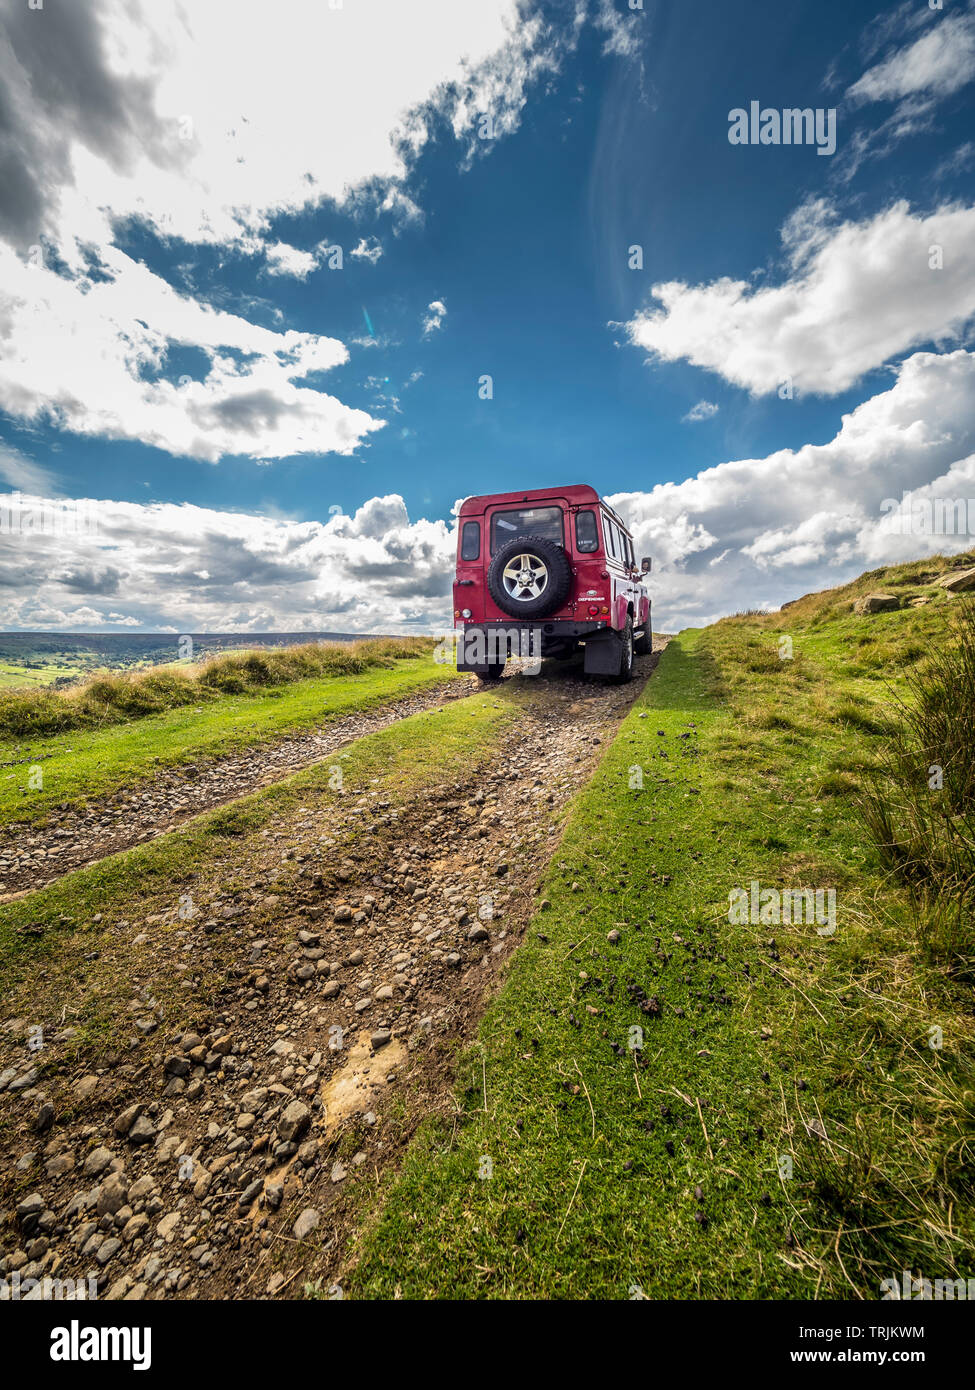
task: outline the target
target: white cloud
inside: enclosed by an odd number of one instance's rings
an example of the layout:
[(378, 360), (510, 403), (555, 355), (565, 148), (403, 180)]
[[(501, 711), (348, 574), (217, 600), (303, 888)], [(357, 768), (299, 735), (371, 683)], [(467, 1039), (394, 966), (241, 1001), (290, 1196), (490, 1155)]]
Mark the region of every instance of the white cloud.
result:
[[(121, 626), (180, 631), (365, 631), (430, 630), (449, 623), (455, 540), (447, 522), (422, 520), (411, 522), (401, 496), (373, 497), (353, 515), (337, 514), (324, 523), (219, 511), (185, 504), (86, 501), (83, 510), (89, 525), (83, 533), (47, 534), (36, 525), (26, 532), (11, 524), (8, 510), (0, 506), (0, 563), (6, 575), (0, 603), (0, 625), (10, 628)], [(106, 608), (76, 607), (80, 597), (105, 596)], [(23, 498), (22, 504), (42, 516), (43, 500)]]
[[(528, 4), (515, 7), (501, 20), (507, 39), (480, 64), (464, 63), (460, 85), (441, 84), (427, 108), (418, 108), (400, 130), (404, 148), (418, 149), (425, 143), (434, 117), (446, 113), (456, 139), (467, 143), (467, 167), (477, 156), (487, 154), (497, 138), (512, 134), (519, 126), (530, 87), (557, 71), (566, 49), (575, 43), (579, 28), (560, 32), (551, 28)], [(486, 133), (483, 117), (491, 118), (491, 134)]]
[(102, 625), (105, 621), (104, 615), (99, 611), (87, 606), (81, 606), (71, 612), (64, 614), (64, 622), (70, 626), (81, 626)]
[(423, 320), (423, 336), (428, 337), (443, 327), (447, 314), (446, 305), (440, 300), (434, 300), (429, 305)]
[(916, 353), (901, 365), (894, 385), (845, 414), (839, 432), (826, 444), (779, 450), (766, 457), (722, 463), (680, 483), (661, 484), (650, 491), (618, 494), (609, 499), (633, 527), (637, 553), (654, 556), (653, 588), (657, 623), (670, 629), (709, 622), (734, 608), (773, 607), (804, 592), (845, 582), (867, 568), (920, 555), (972, 548), (975, 536), (892, 532), (881, 503), (911, 490), (921, 497), (975, 498), (975, 353), (958, 350), (949, 354)]
[(975, 15), (970, 11), (960, 15), (948, 15), (933, 28), (910, 44), (895, 51), (883, 61), (869, 68), (848, 90), (847, 95), (854, 100), (866, 102), (898, 99), (920, 93), (940, 97), (952, 94), (975, 77)]
[(518, 0), (481, 0), (475, 5), (458, 5), (455, 0), (357, 0), (338, 9), (301, 0), (278, 0), (271, 16), (264, 0), (213, 0), (191, 7), (170, 0), (134, 7), (126, 0), (76, 0), (47, 14), (21, 5), (9, 16), (0, 50), (0, 74), (8, 97), (7, 192), (3, 205), (22, 246), (65, 227), (73, 234), (84, 207), (93, 226), (101, 209), (145, 217), (160, 231), (193, 242), (235, 240), (243, 230), (260, 233), (273, 215), (313, 206), (325, 198), (341, 199), (368, 180), (393, 181), (404, 178), (407, 158), (427, 140), (428, 123), (414, 114), (434, 97), (461, 134), (470, 124), (469, 102), (487, 84), (502, 101), (514, 85), (519, 108), (534, 68), (533, 45), (559, 46), (542, 24), (520, 22)]
[(933, 177), (936, 182), (942, 178), (970, 168), (975, 164), (975, 142), (965, 141), (941, 160), (935, 170)]
[(642, 34), (641, 25), (645, 20), (645, 13), (636, 10), (624, 12), (617, 8), (613, 0), (600, 0), (594, 19), (595, 26), (606, 34), (603, 47), (604, 54), (622, 57), (633, 57), (638, 53)]
[[(882, 102), (893, 103), (893, 109), (878, 123), (872, 112), (870, 121), (850, 130), (836, 160), (835, 174), (848, 182), (867, 158), (888, 157), (904, 138), (934, 130), (938, 102), (955, 93), (975, 77), (975, 9), (970, 2), (967, 12), (948, 16), (937, 22), (930, 10), (905, 4), (873, 20), (863, 39), (871, 57), (888, 48), (886, 58), (871, 65), (845, 92), (853, 107)], [(927, 31), (905, 43), (905, 38), (923, 29)], [(891, 49), (890, 44), (896, 38), (902, 46)]]
[[(271, 234), (274, 217), (312, 210), (332, 198), (363, 219), (383, 212), (408, 220), (421, 214), (404, 181), (435, 120), (446, 120), (464, 141), (481, 103), (489, 99), (517, 125), (529, 82), (558, 64), (566, 41), (538, 19), (522, 23), (520, 0), (482, 0), (470, 6), (451, 0), (356, 0), (341, 7), (295, 0), (224, 0), (188, 7), (179, 0), (75, 0), (47, 8), (9, 7), (0, 24), (0, 240), (6, 243), (0, 268), (0, 345), (5, 367), (0, 406), (21, 421), (47, 420), (75, 434), (142, 441), (173, 453), (212, 460), (234, 453), (267, 460), (304, 452), (349, 454), (382, 422), (300, 382), (304, 375), (345, 361), (345, 345), (327, 336), (271, 331), (193, 301), (114, 247), (117, 223), (139, 218), (157, 235), (258, 257), (258, 273), (304, 279), (319, 261), (320, 247), (302, 248)], [(159, 378), (171, 345), (200, 348), (208, 359), (200, 381), (173, 384)], [(374, 236), (361, 236), (351, 255), (376, 263), (382, 247)], [(36, 260), (43, 245), (49, 261), (28, 279), (22, 257)], [(91, 260), (107, 269), (108, 282), (90, 272)]]
[(268, 273), (275, 276), (287, 276), (305, 280), (318, 263), (315, 253), (304, 251), (279, 241), (267, 246), (265, 250)]
[(383, 254), (383, 246), (375, 236), (361, 238), (356, 246), (352, 248), (349, 254), (352, 259), (366, 260), (371, 264), (376, 264)]
[[(383, 422), (346, 406), (332, 396), (300, 384), (306, 373), (328, 369), (347, 360), (347, 349), (336, 339), (294, 331), (275, 332), (177, 293), (168, 283), (114, 247), (103, 248), (100, 277), (69, 276), (23, 262), (9, 247), (0, 245), (0, 321), (5, 341), (4, 370), (0, 379), (0, 407), (23, 421), (49, 421), (79, 435), (138, 440), (176, 454), (215, 462), (228, 453), (263, 459), (312, 452), (350, 454)], [(174, 346), (199, 348), (207, 363), (203, 380), (163, 378), (167, 351)]]
[[(724, 278), (696, 287), (677, 281), (654, 285), (652, 293), (661, 307), (641, 310), (625, 327), (630, 340), (664, 361), (689, 360), (756, 394), (774, 392), (788, 376), (796, 389), (827, 395), (844, 391), (866, 373), (911, 348), (955, 337), (975, 312), (975, 208), (945, 206), (926, 217), (913, 215), (904, 201), (866, 221), (835, 224), (835, 213), (820, 200), (793, 214), (783, 230), (790, 269), (790, 278), (775, 287)], [(943, 247), (943, 269), (931, 269), (931, 246)]]
[(699, 422), (713, 417), (719, 410), (719, 405), (702, 399), (695, 404), (682, 418), (682, 422)]
[(0, 440), (0, 478), (16, 490), (28, 493), (45, 493), (49, 495), (55, 490), (56, 476), (51, 470), (26, 457), (22, 452)]

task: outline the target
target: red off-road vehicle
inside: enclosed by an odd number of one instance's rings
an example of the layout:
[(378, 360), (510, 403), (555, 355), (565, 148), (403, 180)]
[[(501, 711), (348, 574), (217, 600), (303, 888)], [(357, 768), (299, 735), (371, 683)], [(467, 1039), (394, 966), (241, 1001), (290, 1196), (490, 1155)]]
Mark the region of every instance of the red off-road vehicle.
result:
[(631, 535), (620, 517), (589, 485), (572, 486), (467, 498), (460, 509), (454, 603), (455, 626), (464, 628), (458, 642), (457, 666), (487, 680), (500, 678), (508, 655), (567, 658), (584, 645), (585, 671), (627, 682), (633, 675), (633, 656), (652, 650), (650, 599), (640, 577), (651, 569), (647, 558), (636, 568)]

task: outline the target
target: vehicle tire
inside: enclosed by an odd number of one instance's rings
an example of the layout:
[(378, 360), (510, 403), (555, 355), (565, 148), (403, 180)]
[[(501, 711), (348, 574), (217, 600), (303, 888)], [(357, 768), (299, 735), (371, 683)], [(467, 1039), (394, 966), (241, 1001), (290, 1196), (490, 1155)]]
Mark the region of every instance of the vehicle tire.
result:
[(501, 679), (505, 668), (505, 663), (494, 663), (489, 665), (486, 671), (476, 673), (479, 680), (483, 683), (491, 683), (496, 682)]
[(634, 646), (632, 618), (628, 617), (619, 639), (622, 647), (620, 669), (619, 674), (611, 678), (612, 683), (623, 684), (632, 680), (634, 673)]
[(634, 650), (637, 655), (644, 655), (652, 653), (652, 639), (651, 620), (649, 616), (643, 634), (634, 640)]
[(555, 611), (563, 605), (570, 591), (572, 577), (569, 559), (562, 545), (541, 537), (527, 536), (513, 539), (502, 546), (492, 558), (487, 574), (487, 587), (492, 600), (502, 612), (517, 618), (538, 617)]

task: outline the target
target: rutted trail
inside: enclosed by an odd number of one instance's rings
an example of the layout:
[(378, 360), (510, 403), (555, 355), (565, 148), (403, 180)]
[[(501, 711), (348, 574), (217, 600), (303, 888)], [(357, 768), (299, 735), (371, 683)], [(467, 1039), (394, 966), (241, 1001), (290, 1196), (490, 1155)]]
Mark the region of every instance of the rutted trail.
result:
[(150, 779), (128, 786), (81, 809), (71, 808), (49, 814), (43, 827), (23, 822), (10, 824), (0, 831), (0, 902), (44, 886), (67, 873), (125, 849), (150, 840), (193, 817), (315, 764), (354, 740), (421, 711), (439, 707), (470, 694), (478, 682), (471, 676), (331, 721), (314, 730), (268, 741), (225, 757), (209, 758), (161, 770)]
[[(41, 1016), (35, 990), (12, 1002), (19, 1015), (0, 1024), (0, 1084), (9, 1118), (0, 1147), (0, 1171), (5, 1172), (0, 1272), (28, 1277), (97, 1278), (100, 1296), (109, 1298), (230, 1297), (294, 1294), (296, 1278), (332, 1279), (379, 1174), (399, 1153), (423, 1115), (450, 1105), (455, 1043), (471, 1036), (496, 977), (537, 908), (536, 887), (555, 849), (564, 810), (590, 776), (644, 681), (609, 689), (567, 673), (528, 680), (494, 753), (479, 750), (480, 771), (459, 776), (461, 762), (433, 789), (396, 801), (394, 775), (370, 780), (327, 802), (303, 788), (304, 803), (240, 842), (229, 840), (205, 871), (172, 883), (172, 906), (147, 914), (130, 898), (103, 909), (92, 964), (51, 984), (50, 1017)], [(91, 1003), (88, 967), (112, 993), (112, 1050), (87, 1075), (78, 1069), (74, 1021)], [(37, 1024), (44, 1028), (44, 1051), (34, 1054), (24, 1044)], [(183, 920), (177, 904), (190, 886), (194, 914)], [(637, 663), (642, 678), (656, 665), (655, 655)]]

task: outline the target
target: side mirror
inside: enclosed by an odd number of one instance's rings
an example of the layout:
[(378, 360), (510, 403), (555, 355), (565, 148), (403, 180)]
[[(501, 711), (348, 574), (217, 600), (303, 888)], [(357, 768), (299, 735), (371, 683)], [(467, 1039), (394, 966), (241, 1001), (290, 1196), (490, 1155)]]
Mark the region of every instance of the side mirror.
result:
[(652, 562), (650, 557), (643, 557), (641, 561), (641, 572), (645, 574), (651, 571)]

